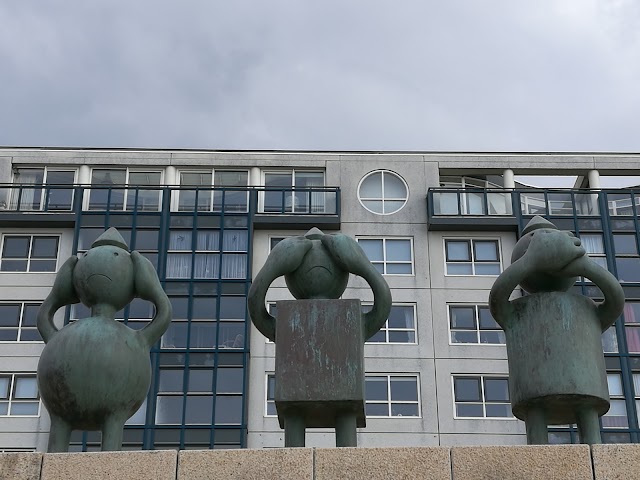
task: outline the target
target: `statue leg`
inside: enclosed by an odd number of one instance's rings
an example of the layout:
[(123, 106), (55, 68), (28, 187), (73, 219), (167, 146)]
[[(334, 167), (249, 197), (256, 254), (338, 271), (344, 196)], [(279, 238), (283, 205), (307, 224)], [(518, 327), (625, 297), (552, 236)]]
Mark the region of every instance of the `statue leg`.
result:
[(304, 417), (297, 412), (290, 412), (292, 411), (286, 413), (284, 417), (285, 439), (285, 447), (305, 447), (305, 424)]
[(356, 413), (344, 413), (336, 416), (335, 424), (336, 440), (336, 447), (357, 447)]
[(122, 449), (123, 429), (127, 419), (120, 415), (110, 415), (104, 422), (102, 430), (102, 451), (118, 451)]
[(541, 445), (548, 444), (548, 432), (547, 428), (546, 415), (543, 408), (538, 407), (534, 407), (527, 410), (525, 422), (526, 426), (527, 443), (530, 445)]
[(72, 430), (70, 425), (63, 419), (55, 415), (51, 414), (51, 425), (48, 443), (47, 452), (51, 453), (68, 452), (71, 433)]
[(591, 408), (585, 408), (576, 410), (576, 416), (578, 429), (580, 436), (581, 443), (586, 444), (598, 444), (602, 443), (600, 429), (599, 418), (595, 409)]

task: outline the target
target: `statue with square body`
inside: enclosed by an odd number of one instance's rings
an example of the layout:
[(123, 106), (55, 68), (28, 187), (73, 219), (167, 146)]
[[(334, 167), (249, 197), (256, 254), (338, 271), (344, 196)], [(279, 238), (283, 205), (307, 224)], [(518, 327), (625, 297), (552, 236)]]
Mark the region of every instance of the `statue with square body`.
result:
[[(285, 239), (275, 246), (252, 284), (248, 297), (248, 306), (252, 321), (261, 333), (276, 343), (275, 386), (275, 402), (281, 428), (285, 429), (285, 447), (305, 446), (305, 428), (335, 427), (337, 446), (357, 446), (356, 427), (365, 427), (364, 364), (364, 342), (373, 335), (384, 325), (391, 309), (391, 296), (389, 288), (382, 276), (370, 262), (356, 241), (345, 235), (325, 235), (316, 227), (304, 235)], [(350, 299), (339, 300), (347, 285), (350, 272), (365, 279), (373, 290), (374, 306), (369, 312), (362, 314), (360, 300)], [(277, 319), (270, 315), (265, 307), (266, 293), (273, 281), (283, 275), (289, 290), (297, 300), (277, 302)]]
[[(38, 313), (37, 326), (46, 344), (39, 361), (37, 375), (40, 394), (51, 418), (51, 427), (48, 446), (48, 452), (68, 451), (71, 430), (102, 430), (102, 450), (121, 450), (124, 423), (142, 406), (151, 382), (150, 349), (167, 329), (171, 320), (171, 305), (159, 282), (156, 271), (150, 261), (135, 251), (129, 252), (126, 244), (116, 229), (110, 228), (97, 239), (82, 257), (72, 256), (59, 269), (51, 292), (45, 300)], [(115, 320), (115, 314), (132, 301), (135, 296), (150, 301), (155, 305), (156, 313), (150, 323), (141, 330), (134, 330)], [(81, 302), (91, 309), (91, 316), (77, 321), (58, 329), (53, 322), (54, 314), (60, 307)]]
[[(588, 258), (580, 240), (571, 233), (560, 231), (551, 223), (537, 216), (527, 225), (512, 254), (512, 264), (498, 277), (491, 290), (489, 302), (492, 314), (505, 332), (509, 367), (509, 388), (513, 414), (526, 423), (527, 444), (548, 444), (547, 425), (577, 424), (582, 443), (601, 443), (599, 418), (609, 410), (609, 397), (601, 335), (621, 315), (624, 305), (624, 293), (617, 279), (607, 271)], [(585, 296), (568, 291), (579, 276), (587, 278), (602, 290), (604, 301), (597, 303)], [(529, 294), (509, 302), (509, 297), (518, 284)]]

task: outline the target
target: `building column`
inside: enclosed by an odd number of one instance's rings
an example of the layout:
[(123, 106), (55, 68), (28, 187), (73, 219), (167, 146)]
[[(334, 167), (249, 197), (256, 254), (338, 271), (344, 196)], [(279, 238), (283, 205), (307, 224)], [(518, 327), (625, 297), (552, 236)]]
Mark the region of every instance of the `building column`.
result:
[(165, 185), (170, 186), (174, 186), (179, 185), (179, 180), (177, 170), (175, 166), (166, 166), (165, 173), (165, 179), (164, 181)]
[(249, 176), (249, 185), (252, 186), (261, 186), (262, 182), (261, 176), (261, 172), (259, 167), (253, 167), (250, 169)]
[(77, 183), (81, 185), (89, 185), (91, 182), (91, 170), (89, 166), (87, 165), (81, 165), (79, 169), (78, 178), (78, 179)]
[(599, 189), (601, 185), (600, 182), (600, 178), (599, 171), (595, 169), (594, 170), (590, 170), (588, 173), (588, 187), (591, 189)]
[(507, 189), (514, 189), (515, 187), (514, 173), (513, 170), (509, 169), (505, 169), (503, 172), (503, 187)]

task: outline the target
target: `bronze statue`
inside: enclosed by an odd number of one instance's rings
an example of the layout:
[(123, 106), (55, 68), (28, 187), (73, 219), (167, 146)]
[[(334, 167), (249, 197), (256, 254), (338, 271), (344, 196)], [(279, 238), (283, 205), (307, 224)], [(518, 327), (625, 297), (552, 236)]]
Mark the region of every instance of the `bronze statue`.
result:
[[(374, 335), (384, 324), (391, 309), (391, 296), (389, 288), (382, 276), (370, 262), (356, 241), (344, 234), (326, 235), (314, 227), (305, 235), (285, 239), (276, 245), (253, 282), (248, 297), (248, 306), (252, 321), (261, 333), (276, 343), (275, 402), (281, 427), (285, 429), (285, 446), (304, 446), (306, 427), (336, 427), (336, 446), (357, 446), (356, 427), (365, 427), (364, 400), (364, 341)], [(350, 272), (367, 280), (374, 294), (374, 305), (370, 311), (363, 315), (359, 300), (339, 300), (347, 285)], [(266, 293), (272, 282), (283, 275), (289, 290), (297, 300), (277, 302), (277, 319), (268, 313), (265, 306)]]
[[(39, 361), (37, 373), (40, 394), (51, 417), (51, 427), (48, 448), (49, 452), (68, 451), (71, 430), (102, 430), (102, 450), (121, 450), (123, 426), (144, 402), (151, 381), (150, 349), (167, 329), (171, 320), (171, 304), (161, 286), (151, 262), (136, 251), (130, 253), (126, 244), (116, 229), (110, 228), (97, 239), (82, 257), (72, 256), (63, 265), (58, 272), (51, 292), (42, 305), (38, 314), (37, 327), (46, 344)], [(152, 302), (156, 308), (155, 316), (149, 324), (138, 332), (114, 320), (115, 313), (127, 305), (135, 296)], [(58, 330), (53, 322), (53, 317), (58, 308), (80, 302), (91, 309), (91, 317), (79, 320)]]
[[(624, 305), (624, 293), (618, 281), (607, 271), (589, 259), (579, 239), (569, 232), (560, 231), (551, 223), (536, 216), (527, 225), (512, 254), (512, 263), (497, 279), (491, 290), (489, 302), (492, 314), (505, 332), (509, 367), (509, 387), (513, 415), (526, 422), (527, 444), (548, 444), (547, 425), (568, 424), (577, 423), (582, 443), (601, 443), (599, 419), (609, 408), (609, 397), (601, 335), (621, 315)], [(587, 278), (600, 288), (605, 300), (599, 304), (587, 297), (569, 291), (579, 275)], [(518, 284), (529, 294), (509, 302), (509, 297)]]

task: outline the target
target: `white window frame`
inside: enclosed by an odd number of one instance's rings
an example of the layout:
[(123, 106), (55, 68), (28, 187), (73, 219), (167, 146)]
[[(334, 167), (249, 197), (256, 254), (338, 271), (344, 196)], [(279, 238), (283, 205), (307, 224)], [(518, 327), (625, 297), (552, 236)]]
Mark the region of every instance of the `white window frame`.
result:
[[(73, 181), (69, 188), (72, 192), (71, 204), (69, 209), (53, 210), (56, 212), (68, 212), (73, 211), (74, 207), (75, 190), (72, 187), (77, 184), (78, 174), (78, 169), (76, 168), (60, 166), (34, 165), (19, 165), (14, 167), (15, 169), (12, 175), (12, 183), (18, 185), (23, 185), (27, 188), (30, 188), (28, 184), (21, 184), (16, 181), (16, 170), (25, 169), (29, 169), (34, 170), (39, 169), (43, 169), (43, 180), (41, 185), (33, 185), (33, 188), (41, 188), (44, 190), (48, 184), (48, 177), (49, 171), (56, 172), (69, 172), (73, 173)], [(13, 199), (15, 191), (16, 194), (19, 190), (17, 188), (10, 193), (8, 200), (12, 210), (14, 205)], [(32, 211), (43, 211), (46, 199), (44, 194), (41, 196), (39, 208), (38, 210), (29, 210)]]
[[(365, 412), (367, 403), (374, 404), (387, 404), (388, 415), (380, 416), (367, 415), (367, 418), (417, 419), (422, 418), (421, 399), (420, 377), (419, 373), (386, 373), (370, 372), (365, 375), (365, 385), (367, 377), (386, 377), (387, 381), (387, 392), (388, 396), (386, 401), (378, 400), (372, 400), (370, 401), (365, 398)], [(398, 378), (414, 378), (416, 382), (417, 400), (415, 401), (400, 401), (391, 399), (391, 381)], [(391, 414), (392, 404), (406, 404), (417, 405), (418, 409), (418, 416), (405, 416), (399, 415), (395, 416)]]
[[(488, 305), (484, 304), (466, 303), (447, 303), (447, 323), (449, 335), (449, 345), (454, 346), (474, 345), (483, 346), (506, 346), (506, 339), (504, 343), (484, 343), (480, 341), (480, 333), (483, 331), (499, 331), (497, 329), (484, 330), (480, 328), (480, 308), (488, 308)], [(470, 329), (469, 330), (461, 329), (452, 329), (451, 324), (451, 307), (473, 308), (476, 323), (476, 327), (475, 331)], [(475, 332), (477, 341), (475, 342), (454, 342), (452, 333), (457, 331)], [(500, 329), (503, 333), (504, 336), (504, 332)]]
[[(31, 237), (29, 245), (29, 253), (27, 258), (26, 256), (27, 264), (27, 271), (0, 271), (0, 274), (23, 274), (27, 273), (34, 274), (48, 274), (57, 272), (58, 268), (61, 242), (61, 235), (53, 233), (51, 234), (42, 234), (20, 233), (7, 233), (0, 235), (0, 267), (3, 259), (5, 240), (6, 237)], [(55, 262), (56, 262), (54, 269), (51, 271), (42, 272), (30, 271), (31, 261), (32, 261), (31, 254), (32, 245), (34, 237), (58, 237), (58, 245)]]
[[(14, 398), (14, 394), (16, 381), (17, 378), (31, 378), (36, 379), (36, 375), (35, 372), (0, 372), (0, 377), (10, 378), (9, 385), (8, 398), (0, 397), (0, 401), (8, 403), (7, 410), (7, 414), (0, 415), (0, 418), (6, 418), (10, 417), (15, 418), (36, 418), (40, 416), (42, 403), (40, 399), (39, 389), (35, 398), (23, 399), (18, 399)], [(11, 415), (12, 405), (15, 403), (19, 404), (22, 403), (34, 403), (38, 402), (38, 409), (37, 414), (27, 415), (22, 414), (20, 415)]]
[[(602, 417), (602, 428), (605, 429), (620, 430), (618, 429), (627, 430), (630, 428), (629, 421), (629, 413), (627, 409), (624, 394), (624, 387), (621, 372), (607, 372), (607, 381), (610, 398), (611, 408)], [(609, 419), (622, 417), (619, 415), (612, 415), (612, 407), (615, 405), (623, 405), (625, 412), (626, 425), (620, 426), (613, 426), (603, 424)], [(612, 391), (611, 385), (613, 377), (617, 377), (620, 388), (619, 392)]]
[[(357, 191), (358, 199), (363, 208), (372, 213), (378, 215), (390, 215), (398, 212), (406, 206), (409, 198), (409, 188), (404, 178), (397, 173), (390, 170), (379, 169), (370, 172), (363, 176), (358, 184)], [(385, 175), (390, 175), (395, 177), (401, 181), (405, 189), (405, 194), (404, 198), (396, 197), (389, 197), (388, 199), (385, 195)], [(365, 197), (361, 196), (361, 187), (364, 182), (371, 177), (378, 174), (380, 175), (381, 189), (381, 197)], [(365, 201), (379, 201), (382, 205), (382, 212), (376, 212), (365, 205)], [(399, 202), (403, 202), (400, 207), (390, 212), (386, 212), (385, 203), (388, 202)]]
[[(157, 187), (158, 191), (158, 210), (148, 210), (149, 213), (162, 211), (163, 188), (165, 180), (165, 172), (163, 168), (155, 169), (131, 167), (113, 166), (101, 166), (91, 168), (90, 178), (92, 182), (94, 171), (107, 170), (125, 170), (125, 183), (121, 186), (124, 191), (123, 206), (122, 210), (112, 209), (108, 207), (108, 210), (114, 212), (133, 212), (127, 209), (127, 202), (130, 188), (138, 187), (138, 185), (130, 185), (130, 173), (144, 173), (155, 174), (160, 173), (160, 180)], [(107, 210), (90, 209), (91, 188), (94, 184), (90, 184), (85, 190), (83, 202), (83, 211), (101, 212)], [(154, 186), (148, 185), (149, 189), (152, 190)], [(119, 187), (121, 185), (113, 184)], [(134, 190), (133, 194), (136, 195)]]
[[(215, 175), (219, 172), (242, 172), (247, 174), (247, 183), (245, 187), (248, 187), (250, 183), (250, 170), (243, 168), (239, 168), (235, 169), (231, 168), (225, 168), (217, 169), (184, 169), (178, 170), (177, 174), (178, 184), (173, 192), (171, 200), (171, 212), (185, 212), (187, 213), (193, 210), (179, 210), (180, 194), (182, 190), (190, 190), (189, 186), (181, 184), (182, 174), (204, 174), (211, 175), (211, 183), (208, 187), (203, 185), (201, 188), (211, 188), (209, 194), (210, 198), (209, 205), (209, 210), (202, 210), (199, 212), (214, 212), (214, 187), (218, 187), (215, 183)], [(247, 213), (249, 208), (249, 190), (247, 189), (247, 209), (243, 211), (230, 212), (240, 214)]]
[[(479, 277), (498, 277), (503, 270), (502, 259), (502, 250), (500, 238), (492, 237), (475, 237), (471, 238), (467, 237), (443, 237), (444, 269), (445, 276), (452, 277), (468, 277), (472, 276)], [(468, 262), (454, 261), (449, 262), (447, 258), (447, 241), (460, 242), (468, 242), (470, 251), (470, 259)], [(476, 242), (494, 242), (497, 246), (497, 262), (483, 262), (475, 260), (474, 243)], [(499, 273), (493, 274), (480, 274), (476, 273), (476, 263), (480, 264), (487, 263), (498, 263), (499, 267)], [(457, 264), (470, 264), (471, 266), (472, 272), (467, 274), (452, 274), (448, 273), (448, 263)]]
[(275, 410), (275, 400), (269, 398), (269, 378), (273, 378), (275, 382), (275, 372), (265, 372), (265, 381), (264, 386), (265, 384), (264, 397), (264, 417), (269, 418), (277, 418), (277, 414), (269, 414), (269, 404), (273, 404)]
[[(290, 173), (292, 182), (291, 191), (292, 199), (294, 198), (296, 186), (296, 172), (313, 173), (323, 173), (323, 183), (322, 188), (326, 187), (326, 170), (319, 168), (312, 168), (308, 169), (304, 168), (291, 168), (289, 169), (267, 169), (261, 170), (261, 185), (266, 188), (266, 176), (270, 174), (285, 174)], [(265, 203), (265, 191), (262, 191), (258, 197), (258, 213), (265, 214), (273, 213), (264, 211)], [(295, 212), (295, 202), (292, 200), (291, 205), (287, 206), (285, 201), (285, 212), (282, 214), (304, 214), (304, 212), (299, 213)], [(327, 199), (324, 192), (317, 192), (323, 195), (323, 199), (322, 203), (326, 211)], [(304, 189), (309, 187), (300, 187)]]
[[(417, 303), (408, 303), (394, 302), (391, 307), (408, 307), (412, 309), (413, 315), (413, 328), (389, 328), (389, 323), (388, 318), (380, 331), (385, 333), (385, 342), (374, 342), (366, 341), (365, 344), (370, 345), (383, 345), (387, 344), (398, 345), (417, 345), (418, 341), (417, 330)], [(389, 332), (413, 332), (414, 336), (414, 342), (393, 342), (389, 341)], [(371, 306), (373, 303), (363, 303), (362, 306)]]
[[(512, 421), (517, 419), (512, 412), (511, 416), (503, 417), (486, 416), (486, 409), (487, 403), (492, 405), (497, 404), (501, 405), (506, 404), (510, 405), (510, 397), (508, 402), (487, 402), (485, 398), (485, 392), (484, 379), (505, 379), (508, 381), (508, 374), (487, 374), (465, 373), (456, 373), (451, 375), (451, 388), (452, 396), (453, 418), (457, 420), (487, 420)], [(457, 402), (455, 394), (455, 378), (476, 378), (480, 380), (481, 394), (481, 402)], [(457, 416), (456, 403), (467, 403), (482, 404), (484, 416), (480, 417)]]
[[(382, 275), (387, 276), (410, 277), (415, 275), (415, 258), (413, 237), (401, 237), (385, 236), (383, 237), (366, 236), (356, 237), (356, 241), (360, 243), (360, 240), (382, 240), (382, 247), (383, 257), (382, 261), (374, 260), (370, 260), (372, 264), (379, 264), (383, 265), (383, 271)], [(411, 259), (410, 262), (404, 261), (387, 261), (387, 253), (386, 242), (389, 240), (404, 240), (409, 242)], [(411, 273), (386, 273), (388, 263), (389, 264), (399, 264), (403, 265), (410, 264), (411, 268)]]
[(34, 328), (32, 327), (23, 327), (25, 308), (28, 305), (33, 306), (37, 306), (42, 302), (21, 300), (19, 301), (1, 301), (0, 305), (20, 305), (19, 321), (17, 327), (9, 326), (11, 327), (0, 327), (0, 330), (17, 330), (17, 340), (0, 340), (0, 344), (13, 344), (18, 343), (25, 344), (34, 344), (43, 343), (43, 340), (21, 340), (22, 333), (24, 328), (31, 330)]

